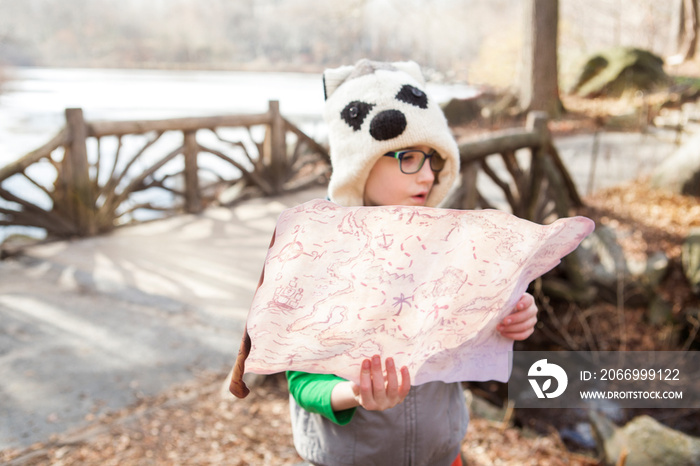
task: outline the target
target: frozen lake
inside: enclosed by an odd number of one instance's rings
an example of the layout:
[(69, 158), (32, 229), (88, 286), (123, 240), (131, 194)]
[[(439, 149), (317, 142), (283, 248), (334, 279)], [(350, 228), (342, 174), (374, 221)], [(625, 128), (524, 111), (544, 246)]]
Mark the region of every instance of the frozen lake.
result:
[[(10, 80), (4, 84), (0, 98), (0, 167), (4, 166), (45, 143), (65, 124), (65, 108), (78, 107), (83, 109), (86, 120), (137, 120), (266, 112), (271, 100), (279, 100), (281, 113), (315, 139), (323, 138), (325, 133), (322, 116), (324, 102), (321, 74), (200, 71), (16, 68), (5, 73)], [(475, 88), (464, 85), (428, 84), (428, 91), (433, 98), (440, 102), (456, 97), (467, 97), (476, 94)], [(26, 180), (12, 178), (3, 186), (13, 191), (20, 190), (26, 198), (45, 208), (49, 207), (43, 193), (33, 193)], [(23, 229), (8, 227), (0, 229), (0, 241), (11, 232), (27, 232)], [(46, 177), (37, 167), (36, 180), (46, 184)], [(176, 144), (174, 133), (166, 138), (168, 142)]]

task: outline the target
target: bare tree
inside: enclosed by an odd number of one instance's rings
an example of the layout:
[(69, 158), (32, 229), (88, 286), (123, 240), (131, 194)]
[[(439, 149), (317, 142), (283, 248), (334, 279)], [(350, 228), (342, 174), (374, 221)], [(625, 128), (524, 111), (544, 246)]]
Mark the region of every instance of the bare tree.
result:
[(534, 110), (546, 111), (553, 119), (561, 114), (561, 104), (559, 95), (558, 76), (557, 44), (558, 26), (558, 0), (525, 0), (525, 34), (523, 48), (523, 61), (520, 92), (520, 99), (522, 108), (527, 111)]
[(677, 42), (678, 48), (678, 53), (676, 57), (676, 61), (684, 61), (691, 60), (695, 57), (697, 49), (698, 31), (698, 7), (697, 0), (680, 0), (680, 7)]

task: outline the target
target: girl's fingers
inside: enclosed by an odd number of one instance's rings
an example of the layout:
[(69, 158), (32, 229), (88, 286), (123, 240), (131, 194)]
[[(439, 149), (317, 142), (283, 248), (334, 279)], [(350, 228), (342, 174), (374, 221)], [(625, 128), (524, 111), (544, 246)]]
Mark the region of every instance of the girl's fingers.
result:
[(518, 324), (503, 325), (499, 326), (499, 331), (503, 337), (515, 340), (524, 340), (534, 333), (534, 328), (537, 322), (536, 316), (526, 321), (517, 323)]
[(514, 340), (524, 340), (534, 333), (534, 328), (537, 323), (537, 316), (538, 310), (533, 297), (529, 293), (525, 293), (516, 304), (514, 311), (503, 319), (497, 328), (502, 336)]
[(398, 389), (398, 382), (395, 364), (393, 358), (390, 357), (386, 359), (386, 372), (387, 376), (386, 381), (386, 392), (390, 399), (396, 396)]
[(411, 384), (410, 378), (410, 374), (407, 367), (403, 366), (401, 369), (401, 385), (399, 389), (399, 394), (400, 400), (403, 400), (408, 394), (410, 390)]
[(386, 371), (382, 370), (382, 362), (380, 356), (376, 355), (370, 359), (366, 359), (362, 362), (359, 387), (355, 392), (360, 405), (369, 410), (382, 410), (394, 407), (406, 397), (410, 389), (410, 375), (406, 366), (401, 367), (401, 380), (399, 384), (395, 361), (391, 357), (386, 359), (385, 366)]
[(528, 320), (533, 317), (532, 313), (528, 308), (526, 310), (515, 312), (507, 316), (503, 319), (502, 324), (507, 325), (511, 325), (520, 323)]
[(365, 359), (362, 363), (360, 378), (360, 396), (363, 403), (372, 397), (373, 391), (371, 373), (371, 363), (369, 359)]
[(375, 401), (379, 402), (386, 398), (386, 389), (384, 379), (384, 373), (382, 369), (382, 364), (381, 359), (379, 355), (372, 356), (371, 365), (371, 376), (372, 380), (373, 394)]
[(525, 293), (519, 300), (517, 304), (516, 305), (516, 309), (520, 311), (524, 310), (528, 308), (533, 305), (534, 305), (534, 297), (530, 294), (529, 293)]
[(513, 324), (517, 324), (528, 321), (536, 320), (538, 310), (533, 297), (526, 293), (518, 302), (513, 312), (505, 317), (501, 322), (502, 326), (509, 326)]
[(518, 341), (527, 339), (528, 337), (534, 333), (534, 328), (529, 328), (529, 329), (519, 332), (501, 332), (501, 335), (506, 338), (508, 338), (512, 340), (518, 340)]
[(501, 331), (508, 333), (520, 332), (534, 328), (537, 322), (537, 317), (531, 317), (526, 320), (513, 322), (509, 324), (500, 326)]

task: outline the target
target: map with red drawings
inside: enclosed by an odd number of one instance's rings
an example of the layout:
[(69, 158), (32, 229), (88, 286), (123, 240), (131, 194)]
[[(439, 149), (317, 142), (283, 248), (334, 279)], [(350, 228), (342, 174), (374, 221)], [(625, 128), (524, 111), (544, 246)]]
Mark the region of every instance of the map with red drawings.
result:
[(531, 281), (552, 269), (594, 229), (594, 223), (586, 217), (562, 218), (545, 227), (496, 210), (465, 211), (422, 207), (342, 207), (329, 201), (314, 200), (283, 211), (278, 221), (275, 234), (264, 265), (264, 278), (254, 297), (246, 327), (252, 345), (245, 366), (246, 372), (268, 374), (290, 370), (333, 374), (358, 383), (361, 361), (376, 354), (393, 357), (398, 367), (407, 365), (414, 385), (436, 380), (447, 382), (460, 381), (508, 380), (509, 373), (508, 354), (514, 342), (501, 336), (494, 328), (511, 311)]

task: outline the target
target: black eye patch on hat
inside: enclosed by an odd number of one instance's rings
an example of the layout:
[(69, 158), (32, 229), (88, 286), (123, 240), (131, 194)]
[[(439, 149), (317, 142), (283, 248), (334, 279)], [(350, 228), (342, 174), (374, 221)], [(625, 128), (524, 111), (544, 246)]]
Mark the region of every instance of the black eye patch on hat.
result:
[(428, 98), (425, 92), (411, 85), (405, 84), (407, 85), (403, 85), (401, 89), (396, 96), (397, 100), (413, 105), (420, 108), (425, 109), (428, 107)]
[(341, 113), (342, 119), (351, 127), (356, 131), (359, 131), (363, 122), (372, 109), (376, 105), (358, 101), (352, 101), (344, 107)]

